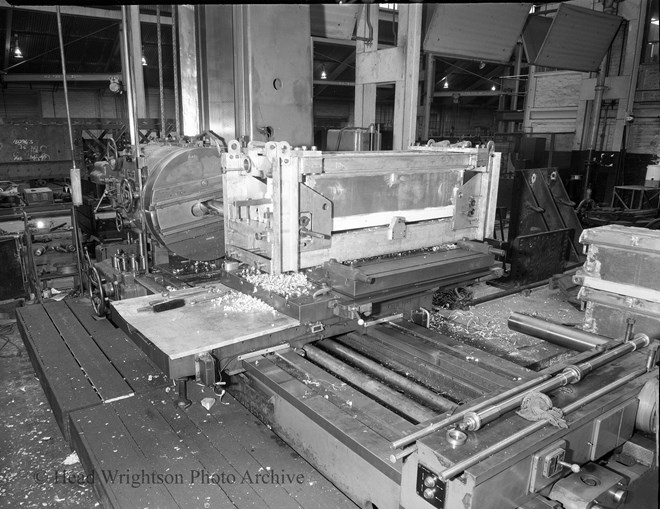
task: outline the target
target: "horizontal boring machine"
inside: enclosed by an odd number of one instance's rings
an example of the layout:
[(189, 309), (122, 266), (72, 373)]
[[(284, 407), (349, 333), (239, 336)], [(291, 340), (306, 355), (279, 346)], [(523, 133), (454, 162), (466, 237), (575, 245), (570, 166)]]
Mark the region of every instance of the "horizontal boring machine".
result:
[[(491, 146), (474, 148), (425, 146), (390, 152), (324, 152), (292, 147), (287, 142), (242, 143), (232, 139), (221, 156), (216, 175), (222, 177), (222, 215), (208, 216), (224, 223), (224, 268), (216, 279), (209, 278), (201, 288), (169, 292), (165, 299), (180, 297), (181, 306), (168, 311), (167, 323), (151, 312), (139, 312), (154, 296), (110, 302), (111, 315), (170, 377), (180, 380), (180, 406), (186, 407), (185, 380), (190, 376), (212, 386), (220, 372), (233, 395), (353, 500), (363, 508), (556, 508), (623, 507), (629, 489), (654, 469), (644, 452), (650, 450), (637, 435), (656, 431), (657, 368), (655, 342), (640, 330), (614, 340), (561, 326), (542, 331), (544, 339), (572, 348), (575, 352), (539, 372), (429, 330), (433, 293), (500, 276), (499, 251), (481, 241), (493, 231), (500, 156)], [(207, 195), (180, 203), (176, 219), (183, 224), (209, 206)], [(530, 333), (544, 328), (518, 317), (517, 326)], [(617, 462), (623, 453), (640, 458), (640, 462)], [(207, 260), (215, 251), (215, 237), (209, 240)], [(204, 237), (194, 234), (195, 246), (203, 245)]]

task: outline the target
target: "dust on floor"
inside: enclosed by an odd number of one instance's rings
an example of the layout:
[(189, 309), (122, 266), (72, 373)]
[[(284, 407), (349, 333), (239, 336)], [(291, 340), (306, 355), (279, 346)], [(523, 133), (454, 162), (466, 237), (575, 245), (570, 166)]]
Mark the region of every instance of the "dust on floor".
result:
[(39, 382), (36, 377), (19, 333), (13, 320), (2, 320), (0, 339), (0, 507), (14, 508), (91, 508), (99, 506), (90, 484), (87, 484), (83, 468), (64, 440)]

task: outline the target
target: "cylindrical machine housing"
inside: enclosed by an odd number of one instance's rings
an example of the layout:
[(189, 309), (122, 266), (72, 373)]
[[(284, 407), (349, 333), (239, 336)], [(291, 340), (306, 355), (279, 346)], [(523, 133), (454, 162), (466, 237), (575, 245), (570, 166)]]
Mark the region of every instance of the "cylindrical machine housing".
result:
[(189, 259), (205, 261), (221, 258), (224, 254), (224, 223), (222, 214), (210, 214), (196, 215), (193, 211), (198, 209), (200, 203), (211, 201), (217, 208), (222, 199), (222, 175), (219, 151), (214, 147), (186, 147), (155, 144), (141, 146), (148, 175), (143, 191), (144, 221), (151, 234), (160, 244), (176, 254)]

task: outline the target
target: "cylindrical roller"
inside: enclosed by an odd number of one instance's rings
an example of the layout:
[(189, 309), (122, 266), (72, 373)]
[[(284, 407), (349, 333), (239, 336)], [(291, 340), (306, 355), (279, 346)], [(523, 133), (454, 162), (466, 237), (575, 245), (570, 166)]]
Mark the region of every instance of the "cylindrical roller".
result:
[[(455, 477), (470, 467), (500, 451), (514, 444), (538, 430), (542, 428), (548, 424), (548, 419), (539, 420), (517, 432), (463, 460), (456, 463), (452, 466), (439, 474), (439, 478), (445, 482)], [(643, 374), (645, 370), (641, 369), (630, 373), (592, 393), (585, 396), (562, 408), (562, 412), (566, 415), (616, 389), (627, 383), (631, 380)]]
[(368, 373), (373, 375), (400, 389), (409, 393), (427, 405), (443, 411), (449, 411), (455, 408), (457, 405), (451, 401), (391, 370), (351, 349), (340, 344), (332, 340), (328, 339), (319, 343), (319, 345), (337, 356), (350, 362)]
[(547, 393), (565, 385), (577, 383), (585, 376), (594, 370), (640, 348), (648, 346), (650, 339), (644, 334), (637, 334), (635, 338), (597, 356), (576, 365), (567, 366), (563, 371), (547, 381), (535, 387), (531, 390), (514, 396), (490, 407), (476, 412), (471, 412), (465, 416), (464, 421), (459, 427), (475, 432), (487, 423), (492, 421), (519, 406), (527, 395), (531, 392)]
[(586, 351), (596, 347), (604, 345), (612, 340), (592, 333), (557, 324), (541, 319), (518, 313), (513, 313), (508, 320), (508, 325), (509, 329), (542, 339), (551, 343), (571, 349), (579, 351)]
[(423, 422), (437, 415), (433, 411), (411, 400), (394, 390), (354, 369), (338, 360), (327, 353), (312, 345), (308, 344), (303, 347), (308, 358), (356, 386), (362, 391), (381, 401), (404, 415), (417, 422)]

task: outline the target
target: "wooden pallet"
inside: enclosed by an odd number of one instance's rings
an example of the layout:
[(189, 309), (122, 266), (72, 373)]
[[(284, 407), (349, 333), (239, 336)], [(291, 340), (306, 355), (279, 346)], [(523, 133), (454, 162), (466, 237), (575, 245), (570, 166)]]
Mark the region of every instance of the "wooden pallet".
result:
[(82, 301), (48, 303), (44, 305), (34, 305), (17, 309), (17, 321), (30, 359), (52, 409), (56, 420), (66, 441), (70, 442), (68, 414), (76, 410), (93, 407), (132, 396), (168, 384), (167, 380), (140, 350), (120, 331), (105, 320), (97, 320), (93, 317), (91, 305)]

